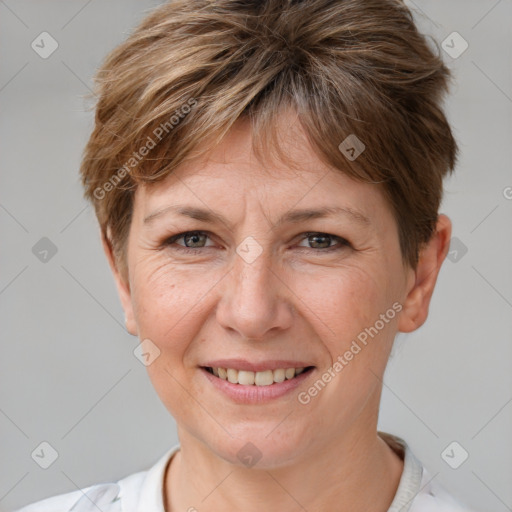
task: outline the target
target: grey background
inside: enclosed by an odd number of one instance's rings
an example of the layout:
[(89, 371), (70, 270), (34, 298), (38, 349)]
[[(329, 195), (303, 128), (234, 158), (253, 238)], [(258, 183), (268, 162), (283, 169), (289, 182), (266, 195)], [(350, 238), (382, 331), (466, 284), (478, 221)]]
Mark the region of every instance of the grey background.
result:
[[(94, 211), (83, 201), (77, 173), (82, 150), (92, 127), (92, 114), (82, 96), (90, 91), (91, 77), (107, 51), (120, 42), (143, 15), (160, 2), (147, 0), (6, 0), (0, 2), (0, 139), (1, 163), (0, 200), (0, 313), (2, 344), (0, 363), (0, 510), (9, 510), (39, 499), (121, 477), (148, 468), (177, 440), (174, 422), (154, 392), (143, 365), (132, 355), (138, 341), (124, 331), (122, 310), (100, 245)], [(443, 264), (427, 324), (410, 335), (399, 335), (385, 377), (379, 429), (403, 436), (433, 475), (454, 494), (477, 509), (500, 512), (512, 509), (512, 371), (511, 199), (512, 193), (511, 146), (512, 77), (510, 64), (512, 1), (418, 0), (406, 2), (414, 9), (421, 30), (432, 35), (439, 44), (455, 30), (470, 44), (457, 59), (443, 53), (456, 78), (446, 108), (462, 152), (456, 174), (447, 183), (442, 210), (453, 220), (457, 259)], [(31, 43), (42, 31), (48, 31), (60, 46), (48, 59), (42, 59), (31, 47)], [(48, 441), (58, 452), (59, 458), (45, 471), (30, 456), (42, 441)], [(440, 456), (442, 451), (455, 440), (470, 454), (458, 469), (451, 469)], [(50, 238), (58, 253), (42, 263), (31, 250), (42, 237)]]

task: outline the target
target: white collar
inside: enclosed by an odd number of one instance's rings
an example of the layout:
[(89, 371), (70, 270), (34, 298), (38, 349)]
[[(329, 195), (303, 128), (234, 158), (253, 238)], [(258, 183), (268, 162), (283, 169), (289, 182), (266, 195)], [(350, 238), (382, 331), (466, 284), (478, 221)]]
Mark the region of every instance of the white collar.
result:
[(404, 440), (391, 434), (379, 431), (378, 434), (404, 461), (404, 465), (403, 470), (395, 496), (387, 512), (407, 512), (409, 511), (413, 501), (420, 491), (421, 487), (424, 468), (420, 461), (414, 455)]
[[(172, 457), (179, 449), (180, 445), (176, 444), (165, 453), (148, 471), (133, 474), (119, 481), (122, 512), (165, 512), (164, 505), (164, 480), (166, 468)], [(378, 431), (379, 436), (396, 452), (404, 459), (404, 466), (397, 491), (388, 512), (408, 512), (414, 499), (421, 489), (423, 470), (422, 464), (414, 455), (404, 440), (394, 435)]]

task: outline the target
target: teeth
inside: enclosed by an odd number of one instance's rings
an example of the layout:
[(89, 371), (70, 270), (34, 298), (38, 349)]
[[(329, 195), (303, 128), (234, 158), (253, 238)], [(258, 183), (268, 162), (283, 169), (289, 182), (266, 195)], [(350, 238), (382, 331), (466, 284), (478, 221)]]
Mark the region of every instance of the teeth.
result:
[(276, 369), (275, 371), (274, 369), (273, 376), (274, 382), (275, 382), (279, 383), (284, 381), (285, 379), (285, 369)]
[(239, 371), (238, 374), (238, 383), (244, 385), (253, 385), (255, 382), (255, 373), (250, 371)]
[(232, 383), (238, 383), (238, 371), (234, 369), (227, 369), (227, 380)]
[(289, 380), (302, 373), (306, 368), (303, 367), (299, 368), (288, 368), (284, 369), (268, 370), (256, 372), (242, 370), (219, 368), (211, 368), (214, 375), (224, 380), (227, 380), (231, 383), (245, 385), (267, 386), (276, 383), (280, 383), (286, 380)]
[(256, 372), (255, 375), (255, 385), (260, 386), (265, 386), (273, 384), (274, 380), (273, 379), (273, 371), (271, 370), (266, 370), (268, 371)]

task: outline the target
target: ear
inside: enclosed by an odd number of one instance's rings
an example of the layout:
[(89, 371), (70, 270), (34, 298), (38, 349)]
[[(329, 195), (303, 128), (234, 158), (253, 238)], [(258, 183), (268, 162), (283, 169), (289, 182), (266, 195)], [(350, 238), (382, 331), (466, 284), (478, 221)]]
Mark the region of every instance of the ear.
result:
[(138, 335), (133, 309), (128, 274), (125, 278), (120, 271), (114, 253), (111, 241), (110, 230), (108, 229), (106, 234), (103, 230), (101, 234), (102, 245), (111, 269), (125, 315), (125, 323), (127, 331), (134, 336)]
[(448, 252), (450, 243), (452, 227), (450, 219), (442, 213), (438, 218), (435, 232), (429, 241), (420, 251), (418, 264), (415, 271), (411, 270), (411, 278), (408, 287), (407, 296), (405, 300), (398, 324), (398, 330), (402, 332), (411, 332), (422, 326), (428, 315), (429, 306), (434, 289), (441, 266)]

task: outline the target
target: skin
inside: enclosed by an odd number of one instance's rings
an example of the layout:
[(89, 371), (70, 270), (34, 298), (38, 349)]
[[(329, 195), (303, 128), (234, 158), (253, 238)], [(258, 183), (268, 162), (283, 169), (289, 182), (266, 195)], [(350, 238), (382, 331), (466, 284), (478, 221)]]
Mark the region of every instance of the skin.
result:
[[(221, 144), (204, 158), (185, 163), (161, 183), (137, 188), (127, 248), (127, 277), (119, 272), (106, 236), (103, 241), (123, 305), (128, 331), (142, 340), (149, 338), (160, 350), (160, 355), (146, 368), (156, 391), (177, 424), (181, 449), (172, 459), (165, 476), (165, 505), (168, 512), (196, 510), (297, 511), (386, 511), (394, 498), (403, 469), (403, 462), (376, 433), (383, 374), (396, 333), (417, 330), (425, 321), (438, 273), (449, 248), (451, 221), (440, 214), (434, 236), (422, 250), (416, 271), (404, 264), (400, 251), (397, 225), (378, 185), (356, 182), (339, 171), (326, 167), (313, 152), (293, 114), (282, 115), (281, 147), (298, 164), (296, 169), (279, 160), (266, 167), (252, 154), (250, 125), (240, 120)], [(266, 404), (238, 405), (215, 389), (198, 367), (210, 359), (234, 357), (255, 361), (267, 359), (300, 359), (316, 367), (297, 391)], [(297, 392), (307, 390), (347, 349), (360, 332), (372, 325), (397, 301), (403, 308), (306, 406), (297, 401)], [(347, 215), (277, 225), (277, 219), (292, 209), (338, 206), (359, 211), (370, 221), (366, 225)], [(187, 204), (223, 214), (227, 221), (210, 224), (168, 212), (144, 223), (144, 218), (172, 204)], [(257, 241), (263, 251), (250, 265), (235, 250), (249, 235)], [(253, 468), (244, 467), (236, 454), (248, 441), (255, 445), (263, 456)], [(195, 230), (209, 232), (197, 239), (180, 238), (171, 245), (164, 243), (172, 235)], [(198, 251), (190, 255), (179, 251), (187, 243)], [(306, 237), (305, 232), (334, 235), (326, 238)], [(339, 242), (336, 237), (347, 239), (350, 245)]]

